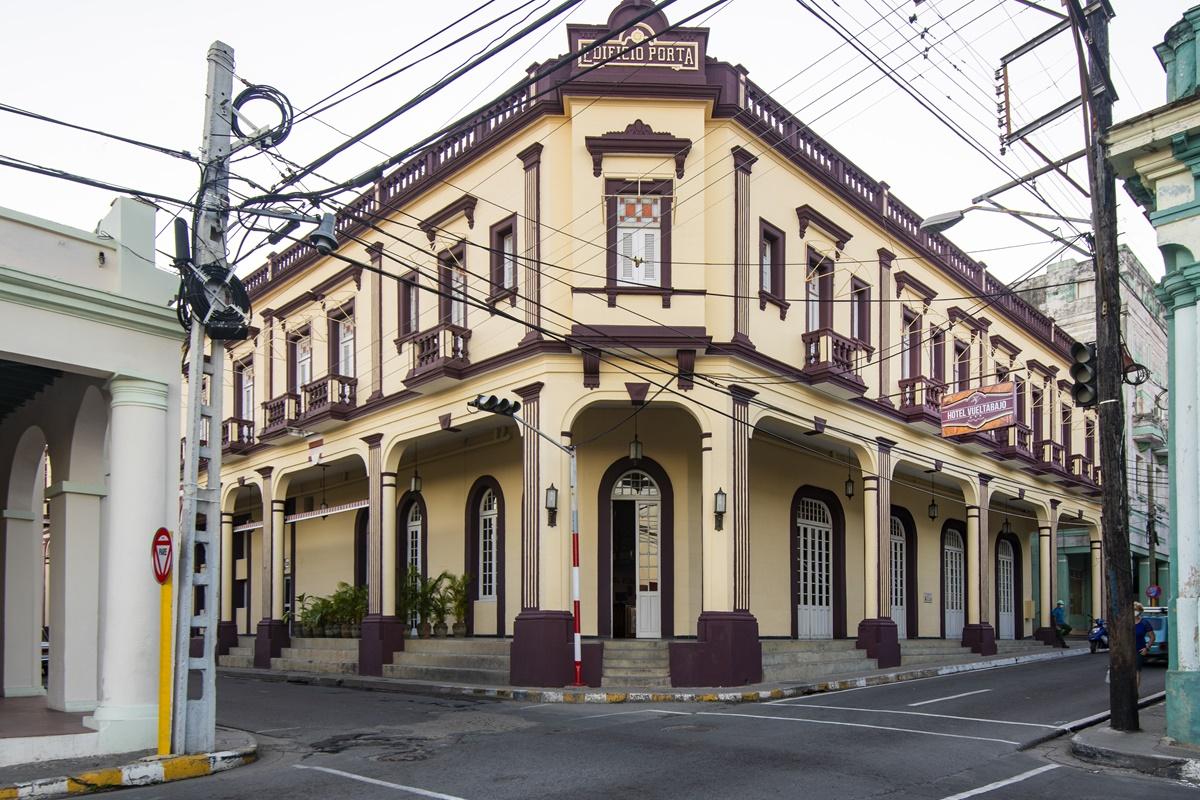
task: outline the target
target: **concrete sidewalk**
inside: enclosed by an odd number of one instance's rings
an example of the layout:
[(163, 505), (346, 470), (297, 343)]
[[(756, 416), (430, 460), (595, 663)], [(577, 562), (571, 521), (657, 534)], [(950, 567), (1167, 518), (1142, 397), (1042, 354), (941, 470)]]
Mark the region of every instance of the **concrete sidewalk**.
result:
[(0, 768), (0, 799), (66, 797), (127, 787), (153, 785), (208, 775), (251, 763), (257, 759), (257, 741), (247, 732), (218, 728), (215, 752), (210, 753), (161, 757), (136, 753), (32, 763)]
[(392, 678), (225, 667), (217, 669), (220, 675), (253, 679), (365, 690), (477, 697), (545, 703), (720, 702), (730, 703), (767, 701), (876, 685), (1087, 655), (1087, 649), (1048, 649), (1044, 652), (943, 664), (845, 674), (807, 683), (761, 684), (730, 688), (681, 688), (665, 687), (639, 688), (532, 688), (443, 683)]
[(1200, 749), (1176, 745), (1166, 735), (1166, 705), (1161, 700), (1139, 711), (1140, 731), (1129, 733), (1117, 731), (1103, 724), (1081, 731), (1072, 738), (1072, 752), (1077, 758), (1094, 763), (1139, 771), (1148, 774), (1181, 781), (1200, 787)]

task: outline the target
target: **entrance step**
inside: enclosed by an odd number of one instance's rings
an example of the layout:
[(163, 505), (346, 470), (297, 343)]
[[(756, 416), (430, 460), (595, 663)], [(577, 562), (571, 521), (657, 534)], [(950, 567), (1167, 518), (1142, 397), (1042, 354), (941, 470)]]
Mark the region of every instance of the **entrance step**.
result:
[(998, 639), (996, 642), (998, 655), (1018, 655), (1043, 652), (1048, 648), (1043, 642), (1030, 638), (1025, 638), (1018, 640), (1002, 640)]
[(767, 683), (805, 682), (839, 674), (871, 671), (878, 667), (875, 659), (867, 657), (865, 651), (856, 648), (854, 639), (831, 639), (827, 640), (762, 640), (763, 656), (763, 680)]
[(905, 667), (940, 665), (957, 661), (967, 660), (976, 657), (968, 648), (964, 648), (958, 639), (904, 639), (900, 641), (901, 655), (901, 665)]
[(296, 637), (291, 640), (290, 646), (282, 649), (280, 657), (270, 659), (273, 670), (310, 672), (328, 674), (356, 674), (358, 670), (358, 638), (312, 638)]
[(404, 644), (405, 650), (393, 653), (393, 663), (383, 665), (384, 677), (457, 684), (504, 685), (509, 684), (509, 653), (511, 641), (506, 639), (465, 637), (438, 639), (407, 639)]
[(606, 687), (639, 688), (665, 687), (670, 685), (669, 642), (658, 640), (614, 639), (604, 641), (603, 661), (601, 686)]
[(218, 656), (218, 665), (224, 667), (252, 668), (254, 664), (254, 637), (239, 636), (239, 646), (231, 647), (227, 655)]

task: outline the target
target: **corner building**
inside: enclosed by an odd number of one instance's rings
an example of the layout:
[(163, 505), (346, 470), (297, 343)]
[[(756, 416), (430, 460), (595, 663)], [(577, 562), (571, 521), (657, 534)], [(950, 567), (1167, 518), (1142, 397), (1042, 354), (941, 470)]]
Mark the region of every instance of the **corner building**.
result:
[[(328, 594), (339, 581), (367, 585), (370, 605), (359, 639), (324, 644), (326, 669), (436, 678), (436, 658), (418, 670), (410, 620), (397, 618), (396, 587), (409, 563), (431, 576), (446, 570), (471, 577), (463, 653), (476, 653), (477, 677), (519, 685), (561, 686), (572, 680), (572, 595), (568, 457), (508, 418), (471, 412), (465, 401), (482, 392), (521, 400), (524, 421), (577, 450), (584, 678), (591, 685), (733, 686), (777, 678), (803, 666), (807, 646), (828, 639), (822, 660), (873, 659), (872, 665), (895, 666), (914, 639), (939, 639), (986, 655), (1002, 641), (1050, 635), (1055, 530), (1065, 516), (1099, 545), (1095, 419), (1089, 412), (1062, 418), (1069, 337), (943, 237), (918, 231), (918, 215), (771, 99), (741, 68), (708, 56), (706, 28), (668, 29), (645, 0), (624, 0), (601, 25), (567, 25), (571, 53), (613, 31), (632, 50), (612, 61), (598, 49), (499, 99), (484, 113), (383, 178), (338, 215), (341, 260), (295, 245), (246, 278), (255, 306), (256, 337), (233, 348), (228, 420), (223, 423), (223, 662), (285, 667), (320, 648), (283, 622), (298, 593)], [(1007, 376), (1018, 381), (1022, 398), (1016, 427), (951, 441), (940, 437), (938, 406), (944, 392), (990, 384)], [(552, 484), (561, 498), (554, 513), (546, 505)]]

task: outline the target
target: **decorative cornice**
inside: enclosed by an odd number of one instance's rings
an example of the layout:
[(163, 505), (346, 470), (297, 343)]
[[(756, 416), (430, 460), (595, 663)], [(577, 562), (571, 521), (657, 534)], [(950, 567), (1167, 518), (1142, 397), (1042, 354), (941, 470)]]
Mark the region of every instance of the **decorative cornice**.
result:
[(625, 387), (630, 399), (631, 404), (636, 407), (640, 407), (644, 405), (647, 397), (650, 384), (643, 382), (626, 382)]
[(1027, 359), (1025, 363), (1027, 367), (1039, 373), (1047, 378), (1051, 378), (1057, 375), (1059, 371), (1059, 367), (1055, 366), (1049, 366), (1035, 359)]
[(539, 142), (535, 142), (518, 152), (516, 157), (521, 160), (525, 171), (540, 164), (541, 156), (543, 149), (543, 145)]
[(377, 262), (381, 261), (384, 250), (384, 244), (378, 240), (367, 245), (366, 249), (368, 256), (373, 262)]
[(612, 131), (599, 136), (585, 136), (585, 146), (592, 158), (594, 176), (598, 177), (603, 174), (603, 159), (606, 154), (648, 154), (674, 157), (676, 177), (682, 179), (684, 175), (684, 164), (692, 145), (691, 139), (676, 137), (666, 132), (656, 132), (639, 118), (626, 127), (624, 131)]
[(383, 433), (375, 433), (361, 438), (362, 441), (368, 445), (370, 449), (375, 449), (379, 447), (383, 437)]
[(730, 384), (726, 387), (735, 403), (746, 404), (754, 397), (758, 394), (758, 392), (738, 384)]
[(731, 148), (731, 153), (734, 159), (735, 171), (747, 174), (751, 173), (753, 166), (757, 161), (758, 157), (753, 155), (743, 147), (739, 145)]
[(826, 216), (807, 203), (796, 208), (799, 227), (799, 235), (803, 238), (810, 224), (830, 235), (834, 241), (838, 250), (843, 250), (852, 237), (851, 233), (835, 223)]
[(105, 384), (112, 398), (111, 407), (130, 406), (137, 406), (166, 411), (168, 407), (169, 386), (164, 382), (149, 380), (123, 375), (115, 375)]
[(545, 384), (542, 382), (536, 382), (514, 389), (514, 393), (516, 394), (526, 403), (537, 400), (541, 391)]
[(573, 325), (569, 339), (574, 346), (587, 345), (604, 346), (610, 348), (668, 348), (674, 350), (689, 348), (708, 347), (712, 342), (704, 326), (672, 326), (667, 328), (657, 325)]
[(896, 254), (885, 248), (878, 248), (877, 253), (878, 259), (881, 266), (890, 269), (896, 257)]
[(896, 298), (900, 298), (905, 288), (911, 289), (914, 293), (923, 298), (926, 304), (937, 296), (937, 292), (911, 274), (905, 271), (898, 271), (893, 274), (896, 290)]
[(55, 482), (45, 490), (44, 497), (48, 499), (67, 494), (106, 497), (108, 493), (107, 487), (88, 484), (81, 482), (65, 480)]
[(986, 331), (990, 325), (990, 321), (975, 317), (960, 307), (955, 306), (948, 309), (947, 314), (952, 323), (960, 322), (976, 331)]
[(1001, 349), (1008, 353), (1013, 359), (1020, 354), (1021, 348), (1016, 345), (999, 334), (991, 334), (989, 338), (992, 345)]
[(269, 478), (272, 474), (274, 470), (274, 466), (266, 466), (264, 467), (258, 468), (254, 471), (264, 478)]
[(474, 227), (474, 213), (478, 200), (474, 195), (464, 194), (459, 198), (418, 223), (419, 228), (426, 233), (428, 239), (431, 245), (435, 242), (438, 231), (442, 225), (461, 214), (466, 217), (469, 229)]
[(261, 312), (264, 316), (269, 313), (276, 318), (283, 319), (308, 304), (320, 301), (326, 297), (334, 290), (350, 280), (354, 281), (356, 290), (361, 289), (361, 278), (363, 267), (355, 265), (348, 266), (276, 308)]
[(897, 445), (897, 441), (882, 437), (876, 437), (878, 448), (881, 453), (889, 452)]

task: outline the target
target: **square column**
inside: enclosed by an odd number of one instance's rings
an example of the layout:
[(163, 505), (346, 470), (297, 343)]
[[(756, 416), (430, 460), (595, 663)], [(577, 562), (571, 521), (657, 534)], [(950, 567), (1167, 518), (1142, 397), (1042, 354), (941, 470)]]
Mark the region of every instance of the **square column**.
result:
[(233, 604), (234, 569), (233, 552), (234, 519), (232, 513), (221, 513), (221, 532), (220, 553), (221, 561), (220, 616), (217, 631), (217, 655), (226, 655), (231, 648), (238, 645), (237, 623), (234, 619)]
[[(1, 697), (41, 696), (47, 692), (42, 684), (40, 651), (44, 571), (43, 567), (41, 525), (33, 511), (9, 509), (0, 513), (4, 527), (4, 552), (0, 558), (4, 571), (3, 581), (0, 585), (3, 589), (3, 684)], [(44, 480), (40, 471), (35, 486), (40, 488)]]
[[(709, 436), (702, 434), (702, 452), (701, 509), (704, 575), (703, 609), (698, 620), (696, 642), (670, 642), (670, 670), (672, 686), (734, 686), (760, 682), (762, 678), (762, 653), (757, 620), (750, 612), (749, 442), (750, 438), (749, 401), (757, 393), (735, 384), (729, 387), (732, 395), (732, 421)], [(716, 493), (728, 487), (726, 513), (718, 516), (714, 507)]]
[(981, 655), (993, 655), (997, 652), (994, 628), (984, 618), (982, 599), (986, 567), (987, 519), (986, 512), (981, 513), (988, 505), (988, 480), (981, 476), (980, 483), (980, 505), (967, 505), (966, 567), (967, 587), (967, 615), (961, 641), (962, 645)]
[(368, 482), (368, 565), (367, 572), (368, 594), (368, 612), (362, 621), (358, 657), (359, 674), (381, 676), (384, 664), (392, 663), (394, 651), (403, 649), (403, 622), (395, 615), (396, 595), (395, 575), (396, 553), (396, 474), (382, 472), (381, 433), (363, 437), (369, 448), (367, 460)]
[(1054, 526), (1038, 526), (1039, 579), (1039, 597), (1040, 611), (1037, 630), (1033, 634), (1034, 638), (1048, 645), (1055, 646), (1059, 644), (1059, 636), (1052, 621), (1051, 612), (1054, 602), (1051, 582), (1052, 566), (1052, 548), (1051, 544), (1054, 533)]
[(890, 598), (890, 532), (891, 512), (890, 491), (892, 467), (891, 449), (896, 443), (879, 437), (877, 476), (864, 476), (864, 618), (859, 624), (856, 645), (858, 649), (864, 649), (869, 657), (876, 659), (880, 669), (900, 666), (901, 658), (897, 625), (891, 617)]
[(95, 710), (97, 704), (98, 654), (100, 534), (101, 498), (107, 493), (104, 488), (68, 481), (55, 482), (45, 493), (50, 500), (51, 533), (50, 544), (50, 589), (54, 593), (50, 601), (50, 628), (51, 636), (48, 697), (47, 704), (53, 710), (75, 712)]
[(283, 609), (283, 553), (285, 522), (285, 501), (274, 499), (271, 483), (272, 468), (268, 467), (258, 470), (263, 479), (260, 493), (263, 499), (264, 517), (262, 532), (262, 615), (256, 630), (254, 660), (254, 667), (266, 669), (271, 667), (271, 659), (280, 656), (283, 648), (290, 645), (290, 638), (286, 624), (282, 621)]
[[(522, 402), (521, 417), (526, 424), (521, 426), (522, 449), (521, 582), (521, 610), (515, 620), (513, 641), (510, 650), (510, 683), (517, 686), (564, 686), (574, 680), (573, 615), (564, 610), (542, 608), (543, 502), (545, 488), (541, 466), (560, 466), (567, 456), (537, 434), (542, 420), (540, 395), (544, 384), (539, 382), (515, 389)], [(569, 508), (566, 514), (560, 514), (555, 536), (569, 536), (570, 516)], [(565, 497), (569, 506), (569, 488), (559, 496)]]

